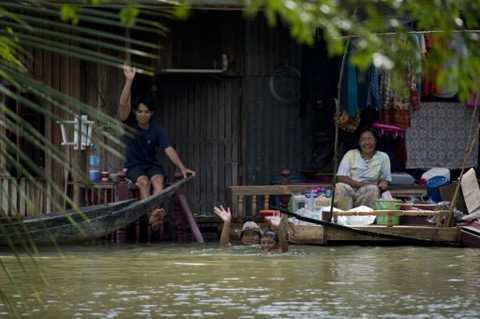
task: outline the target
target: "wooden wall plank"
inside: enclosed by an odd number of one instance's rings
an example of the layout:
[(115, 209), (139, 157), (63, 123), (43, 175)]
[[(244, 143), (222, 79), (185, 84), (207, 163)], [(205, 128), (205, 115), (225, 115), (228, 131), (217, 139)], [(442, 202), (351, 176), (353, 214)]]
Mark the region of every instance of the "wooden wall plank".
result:
[[(222, 53), (227, 53), (231, 65), (227, 73), (219, 77), (191, 75), (168, 76), (163, 74), (157, 78), (157, 102), (159, 109), (154, 112), (154, 120), (164, 127), (172, 143), (187, 166), (197, 171), (198, 177), (186, 187), (193, 212), (210, 213), (212, 205), (225, 202), (224, 193), (226, 187), (241, 184), (269, 184), (272, 177), (287, 166), (295, 173), (301, 169), (304, 149), (302, 135), (305, 125), (304, 119), (298, 119), (298, 105), (284, 105), (274, 100), (269, 90), (269, 79), (276, 67), (286, 60), (293, 65), (300, 65), (300, 47), (288, 38), (288, 29), (270, 29), (262, 18), (245, 22), (238, 12), (197, 12), (194, 20), (186, 22), (172, 22), (171, 38), (152, 39), (152, 43), (165, 44), (157, 64), (159, 68), (172, 67), (213, 67), (212, 62), (216, 59), (219, 68)], [(62, 60), (47, 53), (39, 52), (34, 65), (35, 72), (48, 85), (58, 88), (73, 96), (81, 96), (85, 102), (115, 117), (118, 106), (118, 98), (124, 83), (123, 74), (118, 69), (69, 60)], [(47, 118), (45, 135), (59, 147), (60, 139), (57, 125)], [(51, 157), (46, 158), (46, 173), (61, 185), (65, 176), (56, 172)], [(170, 178), (176, 170), (164, 154), (158, 154)], [(87, 152), (68, 153), (69, 158), (78, 163), (86, 163)], [(123, 162), (113, 160), (103, 153), (104, 166), (122, 166)], [(74, 75), (81, 65), (83, 85)], [(107, 104), (101, 105), (98, 91), (94, 84), (98, 87)], [(142, 84), (151, 85), (151, 79), (144, 78)], [(212, 29), (221, 31), (211, 33)], [(61, 73), (68, 69), (68, 74)]]
[[(226, 128), (227, 124), (234, 122), (235, 110), (239, 106), (226, 101), (231, 100), (232, 93), (228, 91), (238, 86), (239, 78), (215, 78), (200, 76), (162, 76), (162, 92), (158, 97), (164, 99), (159, 101), (165, 108), (166, 118), (155, 117), (154, 120), (164, 126), (172, 142), (187, 166), (197, 171), (197, 176), (187, 189), (187, 196), (194, 212), (211, 214), (213, 205), (224, 204), (224, 189), (220, 192), (219, 187), (223, 188), (227, 185), (234, 185), (237, 181), (227, 180), (225, 170), (231, 170), (231, 154), (226, 154), (227, 144), (235, 140), (232, 135), (234, 131)], [(173, 173), (174, 167), (166, 158), (162, 158), (162, 162), (169, 175)], [(183, 128), (177, 129), (173, 127), (168, 123), (182, 123)], [(175, 98), (170, 99), (168, 93), (172, 91), (176, 92)], [(235, 144), (227, 146), (231, 149), (236, 148)], [(226, 119), (227, 115), (232, 118)]]
[(2, 178), (1, 183), (1, 194), (2, 192), (1, 201), (1, 208), (4, 214), (9, 215), (10, 215), (9, 206), (9, 183), (8, 178)]
[(17, 181), (15, 181), (10, 183), (10, 191), (9, 189), (10, 197), (10, 210), (11, 214), (15, 216), (19, 214), (19, 204), (18, 206), (19, 194), (18, 185)]
[(28, 200), (28, 197), (26, 191), (26, 183), (27, 185), (25, 178), (21, 178), (19, 182), (19, 188), (18, 186), (19, 192), (18, 207), (19, 213), (23, 216), (25, 216), (26, 210), (26, 201), (25, 196)]
[[(288, 168), (294, 173), (299, 173), (303, 167), (306, 149), (304, 145), (311, 142), (302, 140), (304, 130), (306, 129), (305, 120), (298, 116), (299, 104), (283, 104), (275, 100), (269, 89), (270, 77), (277, 67), (286, 62), (294, 66), (300, 65), (300, 56), (301, 48), (288, 37), (288, 30), (280, 28), (270, 29), (262, 18), (247, 22), (246, 31), (246, 52), (247, 70), (243, 92), (244, 100), (244, 118), (247, 124), (243, 133), (245, 160), (245, 175), (244, 184), (249, 185), (259, 185), (270, 184), (273, 177), (281, 172), (283, 168)], [(260, 46), (264, 49), (263, 55), (257, 51)]]

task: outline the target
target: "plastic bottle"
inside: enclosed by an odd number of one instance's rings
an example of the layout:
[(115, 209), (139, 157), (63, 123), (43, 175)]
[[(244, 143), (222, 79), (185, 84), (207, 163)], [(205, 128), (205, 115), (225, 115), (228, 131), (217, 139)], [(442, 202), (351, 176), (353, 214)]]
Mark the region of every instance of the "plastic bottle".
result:
[(95, 181), (95, 182), (100, 180), (100, 158), (98, 154), (97, 148), (93, 145), (92, 144), (91, 154), (90, 152), (89, 161), (89, 177), (91, 181)]

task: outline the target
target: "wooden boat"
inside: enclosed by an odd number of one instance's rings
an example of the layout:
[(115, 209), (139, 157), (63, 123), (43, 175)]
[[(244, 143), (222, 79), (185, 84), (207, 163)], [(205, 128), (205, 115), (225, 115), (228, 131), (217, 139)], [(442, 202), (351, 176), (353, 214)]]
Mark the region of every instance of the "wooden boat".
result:
[[(383, 243), (407, 245), (460, 247), (460, 227), (445, 227), (439, 228), (431, 226), (424, 226), (402, 225), (390, 227), (381, 225), (355, 226), (351, 226), (335, 227), (323, 225), (295, 225), (289, 224), (287, 229), (289, 242), (299, 244), (321, 245), (366, 244), (379, 244)], [(241, 229), (242, 223), (232, 224), (232, 229), (231, 238), (235, 238), (235, 234)], [(269, 227), (267, 223), (260, 223), (260, 225), (265, 231)], [(340, 226), (342, 225), (330, 224)]]
[(480, 221), (478, 220), (474, 220), (461, 227), (461, 244), (463, 247), (476, 248), (480, 248)]
[[(391, 243), (407, 245), (460, 247), (461, 243), (461, 228), (457, 226), (451, 227), (440, 227), (427, 223), (406, 223), (392, 226), (371, 224), (373, 225), (352, 225), (346, 226), (301, 216), (274, 207), (287, 215), (292, 216), (299, 220), (310, 223), (310, 225), (298, 225), (288, 224), (288, 233), (289, 241), (294, 243), (319, 245), (338, 244), (381, 243)], [(405, 221), (414, 217), (422, 216), (422, 212), (410, 213), (397, 211), (397, 215), (403, 214)], [(236, 223), (231, 226), (232, 231), (231, 236), (238, 232), (242, 225), (241, 223)], [(377, 211), (376, 214), (383, 215), (388, 214), (392, 215), (394, 213), (383, 211)], [(431, 216), (433, 211), (424, 211), (423, 216)], [(259, 223), (264, 230), (269, 227), (267, 223)], [(359, 212), (354, 214), (372, 214)]]
[(44, 244), (74, 242), (96, 239), (113, 232), (133, 222), (149, 211), (157, 208), (166, 200), (173, 195), (187, 182), (193, 178), (191, 176), (182, 179), (169, 186), (159, 193), (142, 200), (133, 199), (124, 201), (86, 207), (78, 209), (26, 218), (20, 221), (0, 224), (0, 245), (21, 244), (32, 242), (36, 244)]

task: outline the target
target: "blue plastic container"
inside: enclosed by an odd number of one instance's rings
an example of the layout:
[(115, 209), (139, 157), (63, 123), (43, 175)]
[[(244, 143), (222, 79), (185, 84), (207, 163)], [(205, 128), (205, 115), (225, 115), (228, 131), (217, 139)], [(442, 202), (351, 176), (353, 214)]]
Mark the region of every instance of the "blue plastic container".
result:
[(430, 198), (431, 199), (436, 202), (440, 202), (442, 200), (441, 197), (439, 189), (440, 187), (448, 185), (449, 183), (448, 179), (444, 176), (436, 176), (429, 179), (428, 180), (426, 184), (427, 186), (427, 193)]

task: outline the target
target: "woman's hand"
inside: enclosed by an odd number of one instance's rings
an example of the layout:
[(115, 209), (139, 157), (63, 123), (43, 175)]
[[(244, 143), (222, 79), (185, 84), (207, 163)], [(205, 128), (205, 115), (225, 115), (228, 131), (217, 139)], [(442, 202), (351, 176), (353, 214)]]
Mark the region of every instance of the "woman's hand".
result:
[(214, 206), (214, 212), (222, 219), (224, 223), (230, 223), (232, 218), (230, 208), (227, 209), (229, 210), (225, 210), (223, 206), (221, 204), (220, 207)]
[(378, 183), (378, 187), (380, 191), (381, 192), (385, 192), (388, 188), (388, 182), (383, 180)]

